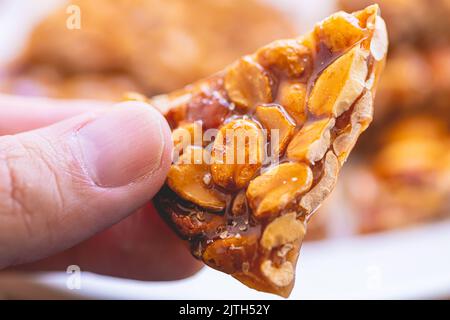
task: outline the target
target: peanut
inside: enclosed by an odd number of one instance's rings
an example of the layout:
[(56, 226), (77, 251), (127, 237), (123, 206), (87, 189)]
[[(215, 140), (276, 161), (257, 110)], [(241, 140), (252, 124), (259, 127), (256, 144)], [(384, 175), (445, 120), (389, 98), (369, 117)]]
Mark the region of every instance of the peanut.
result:
[(260, 168), (263, 160), (264, 152), (264, 141), (263, 134), (259, 126), (254, 122), (249, 120), (239, 119), (231, 122), (223, 126), (220, 130), (215, 140), (211, 155), (211, 172), (215, 183), (224, 188), (233, 190), (242, 188), (246, 186)]
[(306, 164), (291, 162), (289, 163), (284, 163), (267, 171), (250, 182), (247, 191), (247, 198), (256, 218), (261, 218), (270, 217), (275, 215), (291, 203), (300, 195), (309, 189), (312, 183), (312, 171)]
[(280, 84), (279, 91), (279, 103), (285, 108), (287, 112), (295, 121), (296, 125), (300, 126), (304, 124), (307, 118), (306, 105), (305, 106), (306, 96), (306, 84), (299, 82), (285, 81)]
[(262, 66), (271, 69), (275, 69), (275, 71), (281, 72), (290, 77), (299, 77), (307, 70), (311, 69), (312, 60), (309, 49), (296, 40), (278, 40), (258, 50), (256, 54), (256, 58)]
[(258, 119), (269, 132), (270, 136), (276, 133), (278, 136), (278, 141), (277, 145), (272, 145), (273, 156), (278, 156), (284, 153), (284, 151), (291, 138), (294, 133), (295, 126), (292, 122), (279, 107), (271, 105), (269, 106), (258, 106), (256, 109), (256, 116)]
[(329, 147), (330, 143), (330, 130), (335, 124), (335, 119), (322, 119), (324, 120), (315, 121), (305, 125), (294, 137), (288, 146), (287, 151), (287, 155), (289, 159), (301, 161), (306, 161), (313, 164), (314, 163), (322, 158)]
[(309, 109), (315, 116), (333, 116), (338, 117), (350, 107), (363, 90), (368, 71), (367, 64), (367, 59), (368, 53), (358, 46), (356, 46), (339, 58), (322, 72), (313, 87), (309, 101)]
[(284, 262), (280, 267), (274, 267), (271, 260), (265, 260), (261, 265), (261, 273), (268, 278), (270, 282), (277, 286), (282, 287), (288, 286), (294, 279), (294, 269), (293, 264), (289, 261)]
[(190, 146), (180, 158), (178, 163), (171, 166), (168, 173), (167, 182), (169, 187), (184, 199), (192, 202), (204, 208), (210, 209), (214, 211), (220, 211), (224, 209), (225, 205), (225, 197), (222, 193), (204, 183), (204, 176), (210, 174), (209, 167), (204, 159), (207, 158), (208, 154), (203, 148), (195, 146)]
[(338, 12), (317, 26), (315, 30), (317, 35), (333, 52), (340, 51), (352, 46), (364, 37), (364, 30), (360, 27), (358, 19), (352, 15), (344, 12)]
[(290, 243), (303, 238), (306, 232), (304, 224), (298, 220), (297, 220), (295, 212), (291, 212), (277, 218), (268, 225), (264, 231), (260, 243), (265, 249), (270, 250), (276, 247)]
[(250, 110), (258, 104), (272, 102), (272, 81), (268, 73), (258, 64), (248, 57), (244, 57), (229, 68), (225, 76), (225, 88), (232, 102), (245, 110)]

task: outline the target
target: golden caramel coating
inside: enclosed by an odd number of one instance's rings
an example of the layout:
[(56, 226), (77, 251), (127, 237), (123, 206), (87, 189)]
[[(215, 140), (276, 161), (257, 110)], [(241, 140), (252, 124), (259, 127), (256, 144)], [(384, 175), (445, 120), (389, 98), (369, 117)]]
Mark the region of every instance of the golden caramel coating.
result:
[[(170, 181), (159, 193), (156, 200), (160, 212), (184, 239), (188, 240), (193, 254), (211, 267), (230, 274), (251, 288), (287, 297), (294, 286), (295, 268), (300, 248), (305, 235), (307, 221), (333, 189), (339, 172), (360, 134), (366, 129), (372, 118), (373, 94), (387, 51), (386, 29), (376, 6), (370, 6), (363, 11), (350, 14), (338, 13), (318, 24), (311, 33), (301, 38), (277, 41), (260, 49), (254, 54), (243, 57), (218, 74), (173, 93), (153, 98), (149, 101), (163, 111), (175, 132), (191, 121), (200, 121), (210, 129), (216, 129), (215, 139), (208, 136), (205, 143), (191, 147), (211, 152), (211, 162), (198, 165), (199, 169), (185, 168), (194, 172), (190, 182), (188, 172), (170, 177)], [(216, 193), (226, 196), (223, 210), (215, 211), (222, 206), (211, 206), (217, 199)], [(187, 183), (198, 193), (199, 199), (193, 199), (193, 191), (182, 190)], [(200, 176), (207, 174), (207, 185), (201, 183)], [(180, 165), (174, 163), (177, 172)]]

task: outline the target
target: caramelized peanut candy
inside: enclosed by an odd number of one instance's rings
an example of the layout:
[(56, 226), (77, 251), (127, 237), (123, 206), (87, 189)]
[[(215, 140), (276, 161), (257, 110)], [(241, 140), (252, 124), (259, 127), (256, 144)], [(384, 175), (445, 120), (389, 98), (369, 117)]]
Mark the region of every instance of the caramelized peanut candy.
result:
[(324, 154), (329, 148), (331, 136), (330, 131), (335, 125), (335, 120), (332, 118), (312, 122), (304, 126), (295, 136), (290, 143), (287, 150), (287, 157), (292, 160), (305, 161), (313, 164), (317, 161), (323, 158)]
[(212, 151), (211, 172), (215, 183), (221, 187), (233, 190), (242, 188), (247, 185), (261, 166), (263, 158), (263, 143), (264, 141), (262, 132), (258, 125), (254, 122), (247, 120), (240, 119), (231, 122), (221, 128), (214, 142)]
[[(297, 39), (276, 41), (245, 57), (210, 78), (194, 83), (179, 91), (155, 98), (149, 101), (163, 111), (174, 131), (187, 125), (189, 131), (197, 120), (204, 129), (217, 129), (200, 143), (190, 140), (179, 160), (170, 169), (167, 183), (154, 200), (161, 214), (190, 245), (193, 255), (215, 269), (228, 273), (251, 288), (288, 297), (294, 285), (296, 263), (309, 219), (330, 193), (336, 183), (339, 171), (359, 137), (372, 120), (373, 102), (377, 81), (384, 64), (387, 46), (384, 23), (379, 15), (377, 6), (370, 6), (362, 11), (351, 14), (339, 13), (324, 20), (311, 32)], [(192, 158), (205, 161), (186, 162)], [(278, 129), (278, 142), (273, 132)]]
[(302, 163), (291, 163), (284, 163), (267, 171), (263, 174), (252, 180), (247, 189), (247, 198), (251, 207), (254, 211), (253, 213), (256, 218), (272, 217), (277, 215), (278, 213), (296, 200), (298, 196), (311, 188), (313, 177), (311, 169), (306, 165)]
[[(271, 137), (276, 134), (278, 135), (278, 141), (277, 145), (272, 145), (273, 150), (274, 154), (278, 156), (283, 153), (292, 136), (294, 132), (295, 126), (288, 118), (281, 109), (276, 106), (259, 106), (256, 110), (256, 117), (269, 132)], [(273, 143), (274, 140), (270, 141)]]

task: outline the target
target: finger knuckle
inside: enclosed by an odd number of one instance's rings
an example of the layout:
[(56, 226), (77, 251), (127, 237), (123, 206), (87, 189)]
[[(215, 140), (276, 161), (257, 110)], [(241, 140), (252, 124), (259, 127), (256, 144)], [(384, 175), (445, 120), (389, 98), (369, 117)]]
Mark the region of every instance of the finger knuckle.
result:
[(2, 176), (0, 184), (0, 190), (2, 198), (2, 210), (4, 214), (8, 213), (13, 214), (17, 212), (22, 212), (27, 213), (31, 211), (26, 207), (28, 207), (25, 200), (25, 192), (26, 188), (17, 169), (17, 163), (19, 163), (24, 156), (24, 151), (22, 147), (18, 142), (14, 136), (5, 136), (0, 141), (1, 150), (0, 153), (0, 167), (2, 171)]
[[(22, 140), (16, 136), (5, 136), (0, 138), (0, 214), (8, 220), (16, 229), (28, 236), (34, 236), (34, 230), (38, 229), (42, 232), (42, 228), (36, 228), (36, 226), (42, 227), (51, 234), (50, 229), (46, 227), (53, 209), (63, 205), (61, 193), (57, 176), (46, 155), (31, 145)], [(48, 207), (49, 203), (45, 200), (49, 198), (53, 200), (51, 205), (53, 208)], [(45, 194), (51, 191), (51, 195)], [(41, 213), (45, 210), (45, 215)], [(46, 186), (42, 186), (45, 182)]]

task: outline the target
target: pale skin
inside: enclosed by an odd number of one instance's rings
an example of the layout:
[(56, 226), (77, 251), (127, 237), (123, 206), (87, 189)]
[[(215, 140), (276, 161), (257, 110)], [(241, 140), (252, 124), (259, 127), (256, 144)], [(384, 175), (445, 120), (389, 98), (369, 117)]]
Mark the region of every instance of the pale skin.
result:
[(164, 182), (171, 160), (172, 143), (168, 124), (158, 111), (141, 102), (128, 102), (114, 105), (109, 103), (89, 101), (61, 101), (38, 98), (24, 98), (0, 95), (0, 270), (18, 270), (31, 271), (54, 270), (64, 271), (70, 265), (78, 265), (83, 270), (108, 275), (143, 280), (169, 280), (187, 277), (198, 271), (201, 266), (190, 254), (184, 245), (159, 217), (151, 201)]

